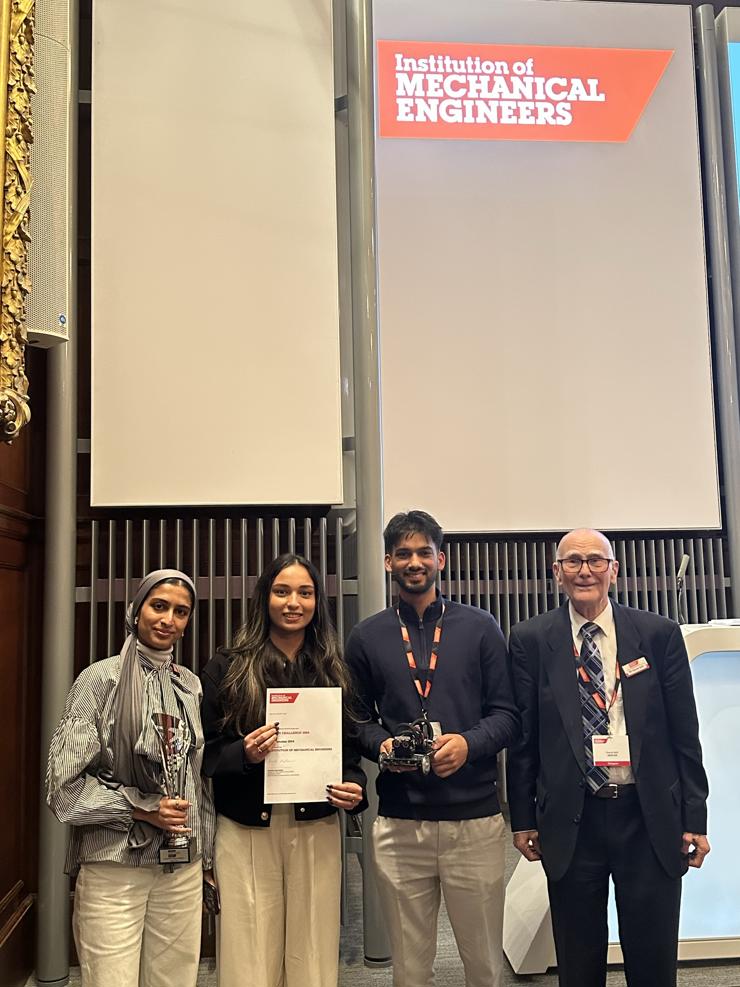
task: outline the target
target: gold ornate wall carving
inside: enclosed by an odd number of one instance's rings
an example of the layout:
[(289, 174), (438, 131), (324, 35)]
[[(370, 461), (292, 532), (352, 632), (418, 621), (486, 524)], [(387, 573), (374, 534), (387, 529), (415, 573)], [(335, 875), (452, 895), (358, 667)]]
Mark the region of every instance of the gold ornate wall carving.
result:
[(4, 134), (4, 147), (0, 147), (0, 187), (3, 191), (2, 210), (2, 251), (0, 257), (0, 278), (2, 286), (0, 333), (0, 441), (11, 442), (30, 419), (27, 378), (25, 372), (26, 321), (25, 304), (30, 285), (28, 274), (29, 214), (31, 179), (30, 171), (31, 119), (31, 95), (34, 91), (33, 72), (33, 20), (35, 0), (1, 0), (2, 19), (0, 23), (0, 134)]

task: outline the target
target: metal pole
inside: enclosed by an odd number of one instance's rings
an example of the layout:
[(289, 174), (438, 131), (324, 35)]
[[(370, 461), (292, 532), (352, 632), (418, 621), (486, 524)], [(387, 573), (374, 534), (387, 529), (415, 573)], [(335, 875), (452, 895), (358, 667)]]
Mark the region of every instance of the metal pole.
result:
[(697, 37), (699, 97), (701, 113), (708, 251), (711, 275), (712, 320), (725, 502), (725, 516), (730, 560), (732, 616), (740, 617), (740, 420), (738, 398), (738, 382), (727, 212), (714, 12), (711, 5), (706, 4), (696, 9), (695, 20)]
[[(46, 758), (52, 733), (59, 719), (74, 673), (74, 624), (76, 545), (77, 389), (77, 146), (78, 80), (77, 72), (79, 0), (68, 0), (71, 75), (69, 107), (68, 194), (70, 309), (68, 316), (70, 340), (50, 350), (48, 358), (47, 403), (46, 518), (41, 716), (42, 780), (45, 774)], [(62, 987), (69, 982), (69, 882), (64, 873), (68, 829), (56, 821), (46, 806), (42, 783), (39, 837), (39, 884), (38, 895), (36, 977), (39, 985)]]
[[(74, 386), (74, 343), (70, 341), (49, 352), (48, 381), (48, 428), (47, 481), (41, 724), (42, 779), (51, 736), (58, 721), (73, 677), (76, 514), (75, 492), (76, 396)], [(63, 875), (68, 829), (56, 821), (47, 807), (42, 791), (39, 836), (39, 877), (36, 976), (39, 984), (60, 986), (69, 982), (69, 880)], [(77, 324), (70, 318), (73, 333)]]
[[(381, 421), (379, 388), (380, 376), (374, 219), (374, 139), (371, 0), (347, 0), (346, 7), (352, 285), (356, 497), (357, 513), (358, 601), (360, 620), (385, 607), (385, 587), (382, 534), (383, 520)], [(370, 805), (363, 820), (363, 899), (365, 964), (369, 966), (386, 965), (390, 962), (390, 950), (376, 889), (369, 838), (370, 829), (378, 810), (374, 783), (378, 767), (366, 762)]]

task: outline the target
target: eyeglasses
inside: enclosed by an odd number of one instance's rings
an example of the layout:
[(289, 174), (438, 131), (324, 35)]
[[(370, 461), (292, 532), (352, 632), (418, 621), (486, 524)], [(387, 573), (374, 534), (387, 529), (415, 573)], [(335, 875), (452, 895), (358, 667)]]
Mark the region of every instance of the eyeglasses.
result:
[(570, 574), (575, 574), (580, 573), (584, 562), (592, 573), (602, 573), (606, 571), (611, 563), (615, 559), (598, 556), (590, 556), (588, 557), (568, 557), (561, 559), (555, 559), (564, 571)]

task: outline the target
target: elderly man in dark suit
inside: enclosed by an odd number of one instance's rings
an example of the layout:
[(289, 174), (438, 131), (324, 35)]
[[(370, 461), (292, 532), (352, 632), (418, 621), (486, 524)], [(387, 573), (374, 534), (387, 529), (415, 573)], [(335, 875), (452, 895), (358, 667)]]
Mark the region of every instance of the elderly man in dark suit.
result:
[(514, 685), (523, 725), (522, 742), (509, 755), (509, 797), (514, 844), (529, 861), (541, 859), (546, 873), (561, 987), (603, 987), (606, 980), (608, 881), (613, 878), (628, 987), (675, 987), (681, 878), (689, 866), (700, 867), (710, 847), (706, 838), (707, 781), (703, 766), (689, 661), (678, 624), (657, 615), (618, 605), (607, 596), (619, 570), (608, 539), (597, 530), (581, 529), (569, 532), (559, 544), (552, 572), (569, 600), (562, 607), (517, 625), (510, 634), (510, 651)]

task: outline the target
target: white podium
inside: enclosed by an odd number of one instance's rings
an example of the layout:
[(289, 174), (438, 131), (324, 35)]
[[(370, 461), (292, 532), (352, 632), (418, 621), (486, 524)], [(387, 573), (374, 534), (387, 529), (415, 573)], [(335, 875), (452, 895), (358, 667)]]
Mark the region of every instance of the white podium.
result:
[[(691, 869), (683, 880), (679, 951), (679, 960), (740, 958), (740, 857), (737, 852), (737, 830), (740, 823), (740, 629), (740, 621), (719, 621), (704, 625), (685, 625), (682, 629), (692, 669), (705, 766), (709, 779), (709, 838), (712, 850), (699, 871)], [(504, 917), (504, 951), (514, 971), (522, 975), (543, 973), (556, 963), (545, 877), (541, 864), (520, 859), (506, 890)], [(612, 893), (609, 904), (610, 943), (607, 961), (617, 964), (623, 960), (618, 942), (616, 910)]]

